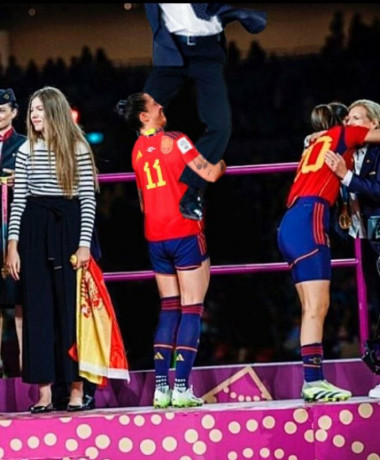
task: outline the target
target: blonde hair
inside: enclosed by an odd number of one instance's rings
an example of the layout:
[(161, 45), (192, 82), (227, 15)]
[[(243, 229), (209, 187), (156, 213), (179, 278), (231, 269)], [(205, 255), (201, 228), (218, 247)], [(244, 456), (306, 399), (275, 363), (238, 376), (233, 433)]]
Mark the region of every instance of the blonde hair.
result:
[[(73, 198), (73, 192), (79, 181), (76, 151), (80, 143), (84, 144), (90, 154), (93, 172), (95, 190), (99, 189), (97, 177), (97, 173), (92, 149), (86, 139), (82, 130), (74, 121), (72, 115), (70, 106), (64, 94), (57, 88), (47, 86), (34, 92), (30, 98), (28, 106), (27, 129), (28, 138), (30, 142), (32, 161), (33, 159), (34, 144), (43, 137), (47, 145), (49, 160), (52, 152), (54, 152), (56, 164), (56, 171), (58, 183), (61, 187), (65, 196), (69, 198)], [(44, 136), (35, 130), (30, 118), (32, 100), (39, 97), (44, 109)]]
[(373, 101), (365, 99), (360, 99), (362, 100), (357, 100), (352, 103), (349, 107), (349, 111), (353, 108), (358, 106), (362, 106), (366, 111), (366, 115), (368, 119), (372, 122), (376, 123), (376, 128), (380, 128), (380, 105), (377, 103)]

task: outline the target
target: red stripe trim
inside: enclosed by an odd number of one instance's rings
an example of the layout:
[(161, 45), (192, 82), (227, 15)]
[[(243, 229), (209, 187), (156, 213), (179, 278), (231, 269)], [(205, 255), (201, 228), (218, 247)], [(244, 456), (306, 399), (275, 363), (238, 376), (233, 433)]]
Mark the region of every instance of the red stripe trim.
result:
[(154, 345), (154, 349), (159, 348), (173, 349), (174, 347), (174, 345), (173, 344), (169, 345), (171, 344), (163, 344), (157, 343), (155, 344)]
[(324, 204), (323, 206), (320, 202), (318, 205), (319, 210), (318, 227), (318, 235), (320, 243), (321, 244), (326, 244), (324, 231), (323, 226), (323, 222)]
[(321, 244), (320, 237), (320, 206), (318, 202), (315, 206), (315, 233), (315, 237), (317, 244)]
[(302, 350), (301, 353), (302, 356), (307, 356), (313, 354), (321, 354), (323, 350), (322, 351), (322, 347), (315, 347), (306, 350)]
[(205, 236), (203, 232), (202, 232), (197, 235), (197, 236), (199, 248), (202, 255), (202, 256), (206, 254), (207, 252), (207, 247), (206, 240)]
[(183, 346), (178, 346), (177, 344), (176, 350), (185, 350), (197, 352), (198, 350), (199, 349), (191, 347)]
[(322, 354), (322, 349), (320, 348), (313, 348), (313, 349), (306, 351), (307, 352), (303, 351), (302, 350), (301, 355), (306, 357), (307, 356), (314, 355), (318, 355)]
[(203, 305), (198, 306), (196, 305), (192, 305), (190, 306), (183, 306), (182, 309), (182, 314), (199, 314), (201, 317), (203, 314), (204, 310)]
[(176, 131), (168, 131), (170, 132), (166, 132), (163, 134), (175, 140), (176, 139), (180, 137), (181, 133)]
[(173, 310), (180, 309), (181, 307), (180, 301), (180, 297), (178, 296), (170, 298), (162, 298), (161, 301), (161, 309), (164, 310)]
[(317, 202), (314, 206), (313, 211), (313, 237), (316, 244), (321, 244), (319, 243), (318, 226), (318, 204)]
[(162, 305), (161, 308), (161, 310), (167, 311), (172, 310), (179, 310), (181, 309), (181, 305)]
[(176, 265), (175, 269), (179, 271), (192, 270), (196, 269), (200, 267), (200, 265), (189, 265), (191, 266), (187, 266), (183, 267), (185, 266), (177, 267)]
[(291, 268), (297, 263), (302, 260), (315, 254), (320, 250), (318, 248), (298, 258), (291, 264), (290, 263), (290, 268)]
[(179, 301), (180, 297), (180, 296), (176, 295), (178, 296), (166, 297), (162, 297), (161, 300), (163, 302), (172, 302)]
[(325, 206), (320, 203), (316, 203), (314, 207), (313, 214), (313, 234), (315, 242), (320, 245), (325, 245), (326, 241), (323, 226), (323, 217), (324, 207)]

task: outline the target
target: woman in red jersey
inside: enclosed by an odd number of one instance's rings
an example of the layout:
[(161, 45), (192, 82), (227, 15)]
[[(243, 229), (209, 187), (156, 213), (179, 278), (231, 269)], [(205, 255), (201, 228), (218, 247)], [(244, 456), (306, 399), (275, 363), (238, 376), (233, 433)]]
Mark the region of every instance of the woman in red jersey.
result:
[(329, 239), (330, 208), (336, 200), (340, 187), (339, 179), (325, 162), (325, 155), (330, 150), (340, 153), (349, 169), (353, 167), (353, 154), (356, 148), (367, 142), (379, 143), (380, 134), (363, 127), (344, 127), (344, 117), (337, 117), (337, 111), (339, 106), (343, 115), (348, 112), (344, 105), (335, 104), (335, 106), (323, 104), (316, 107), (312, 113), (313, 128), (317, 131), (328, 130), (310, 143), (303, 153), (287, 201), (287, 210), (278, 228), (278, 245), (284, 259), (288, 262), (302, 308), (302, 315), (300, 339), (304, 374), (304, 382), (301, 395), (306, 401), (332, 401), (348, 399), (352, 393), (335, 386), (326, 381), (323, 371), (323, 350), (322, 343), (324, 322), (330, 302), (331, 258)]
[[(167, 408), (170, 404), (176, 407), (187, 407), (198, 406), (203, 403), (202, 399), (195, 396), (189, 383), (189, 378), (198, 348), (204, 299), (209, 285), (210, 266), (202, 222), (183, 217), (178, 205), (188, 186), (179, 180), (186, 164), (203, 179), (210, 182), (216, 181), (225, 172), (225, 164), (222, 159), (215, 165), (211, 164), (201, 155), (187, 136), (181, 132), (164, 131), (166, 120), (162, 107), (148, 93), (137, 93), (118, 103), (118, 112), (139, 135), (132, 152), (132, 163), (135, 173), (141, 209), (144, 214), (145, 236), (148, 242), (149, 253), (161, 301), (161, 310), (154, 340), (155, 389), (153, 405), (159, 408)], [(169, 370), (173, 353), (175, 357), (175, 376), (173, 392), (169, 386)]]

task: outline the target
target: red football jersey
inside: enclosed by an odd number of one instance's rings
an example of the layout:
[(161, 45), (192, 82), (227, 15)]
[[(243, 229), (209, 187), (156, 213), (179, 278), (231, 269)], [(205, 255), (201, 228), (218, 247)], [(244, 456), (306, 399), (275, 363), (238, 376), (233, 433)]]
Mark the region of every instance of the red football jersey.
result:
[(324, 162), (325, 154), (327, 150), (331, 150), (342, 155), (349, 170), (353, 168), (353, 154), (355, 149), (363, 145), (365, 137), (369, 130), (367, 128), (355, 126), (348, 126), (344, 128), (337, 126), (330, 129), (323, 135), (314, 141), (303, 153), (297, 169), (296, 175), (288, 196), (287, 205), (289, 208), (299, 196), (319, 196), (325, 199), (332, 205), (336, 201), (340, 186), (340, 180), (330, 168)]
[(140, 135), (134, 146), (132, 154), (132, 164), (136, 177), (137, 187), (141, 190), (144, 204), (145, 225), (145, 236), (148, 241), (159, 241), (197, 234), (202, 230), (202, 222), (188, 219), (183, 217), (179, 209), (180, 201), (188, 186), (179, 180), (185, 166), (200, 154), (190, 139), (181, 132), (166, 132), (159, 130), (150, 135)]

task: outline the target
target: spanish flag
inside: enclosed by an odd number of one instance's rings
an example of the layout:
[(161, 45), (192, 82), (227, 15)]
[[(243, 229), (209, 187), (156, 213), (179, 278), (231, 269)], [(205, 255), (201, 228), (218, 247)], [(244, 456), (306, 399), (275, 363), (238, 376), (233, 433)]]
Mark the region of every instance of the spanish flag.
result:
[[(128, 368), (128, 363), (120, 330), (117, 321), (111, 299), (105, 284), (102, 271), (91, 256), (87, 269), (77, 268), (77, 314), (76, 335), (77, 341), (69, 351), (70, 356), (78, 362), (79, 370), (79, 375), (96, 384), (104, 386), (109, 378), (116, 379), (126, 379), (129, 383), (130, 379)], [(72, 263), (75, 256), (71, 256)]]

